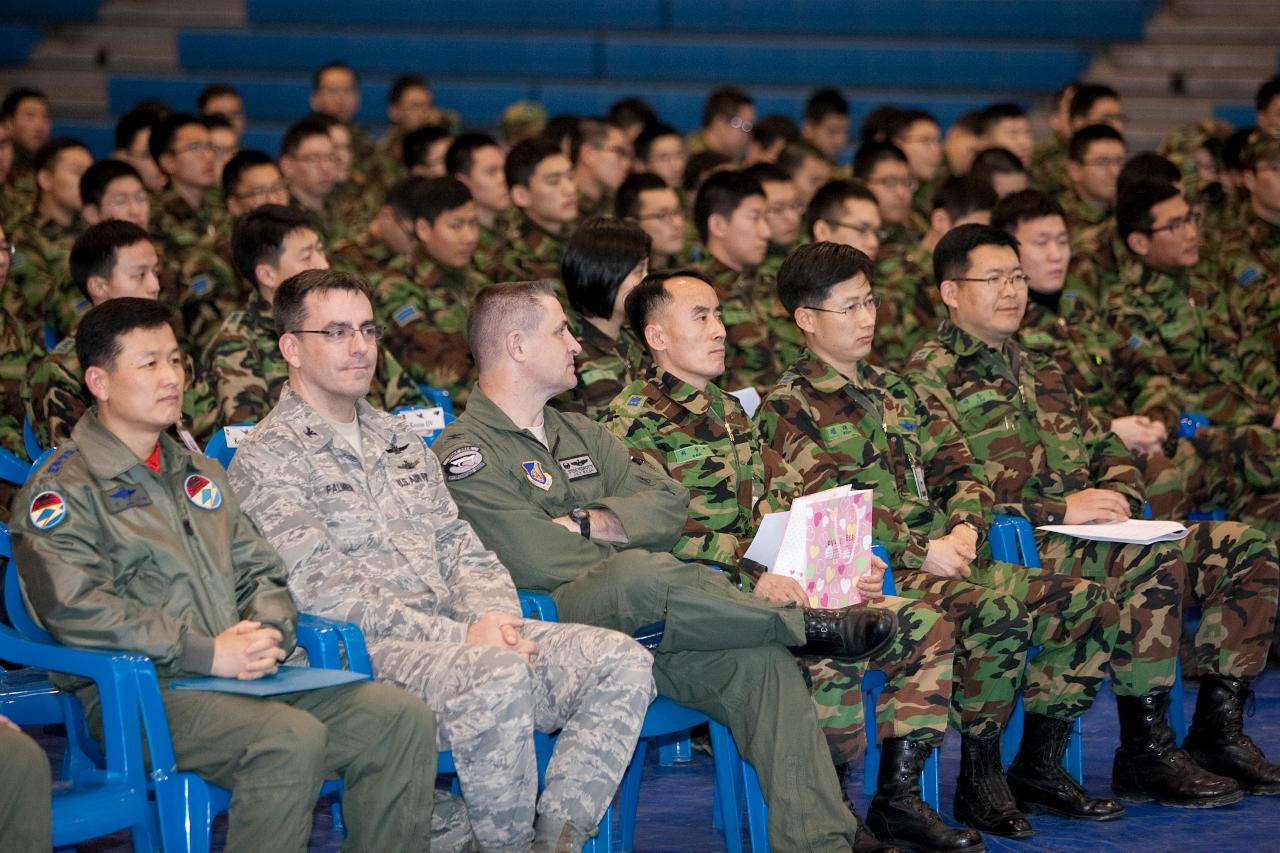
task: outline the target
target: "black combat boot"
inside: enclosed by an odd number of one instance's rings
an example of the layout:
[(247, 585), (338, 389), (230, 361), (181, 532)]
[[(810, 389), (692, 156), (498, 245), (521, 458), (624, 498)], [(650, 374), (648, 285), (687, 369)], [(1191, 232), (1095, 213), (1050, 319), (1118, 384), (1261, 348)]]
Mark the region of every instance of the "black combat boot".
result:
[(1211, 808), (1239, 802), (1244, 796), (1235, 780), (1216, 775), (1198, 766), (1185, 751), (1176, 747), (1172, 730), (1167, 721), (1169, 694), (1166, 688), (1143, 696), (1117, 696), (1121, 741), (1113, 763), (1113, 791), (1122, 799), (1137, 802), (1156, 801), (1164, 805), (1188, 808)]
[(1193, 721), (1183, 747), (1199, 766), (1217, 775), (1234, 779), (1244, 791), (1251, 794), (1268, 795), (1280, 794), (1280, 765), (1268, 761), (1260, 749), (1243, 730), (1244, 705), (1253, 697), (1250, 683), (1241, 680), (1207, 673), (1202, 676)]
[(961, 765), (954, 801), (954, 816), (959, 821), (991, 834), (1014, 838), (1027, 838), (1033, 834), (1031, 823), (1020, 811), (1007, 783), (1002, 767), (1000, 753), (1000, 734), (982, 738), (962, 734), (961, 751)]
[(1020, 810), (1027, 814), (1042, 810), (1075, 819), (1102, 821), (1120, 818), (1126, 811), (1117, 800), (1092, 797), (1061, 765), (1075, 723), (1028, 712), (1025, 716), (1023, 737), (1019, 750), (1007, 773), (1007, 782)]
[(876, 792), (868, 809), (866, 825), (877, 838), (919, 850), (934, 851), (984, 851), (985, 847), (980, 833), (971, 829), (949, 827), (922, 798), (919, 780), (920, 773), (932, 749), (929, 743), (903, 738), (887, 738), (882, 744)]
[(858, 660), (870, 658), (887, 646), (897, 632), (898, 625), (896, 613), (883, 608), (853, 606), (841, 609), (817, 609), (807, 608), (803, 610), (806, 644), (792, 650), (797, 654)]

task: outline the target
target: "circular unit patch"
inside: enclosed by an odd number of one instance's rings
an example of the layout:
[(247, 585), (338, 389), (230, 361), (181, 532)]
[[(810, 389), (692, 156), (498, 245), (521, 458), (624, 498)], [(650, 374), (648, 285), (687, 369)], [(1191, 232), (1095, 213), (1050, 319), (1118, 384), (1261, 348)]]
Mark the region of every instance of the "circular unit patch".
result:
[(46, 491), (40, 493), (33, 498), (29, 513), (31, 522), (37, 529), (44, 530), (51, 529), (64, 519), (67, 511), (65, 502), (61, 495), (53, 491)]
[(211, 511), (219, 508), (222, 502), (221, 492), (215, 484), (208, 478), (199, 474), (194, 474), (185, 479), (184, 489), (190, 501), (196, 506), (202, 509)]

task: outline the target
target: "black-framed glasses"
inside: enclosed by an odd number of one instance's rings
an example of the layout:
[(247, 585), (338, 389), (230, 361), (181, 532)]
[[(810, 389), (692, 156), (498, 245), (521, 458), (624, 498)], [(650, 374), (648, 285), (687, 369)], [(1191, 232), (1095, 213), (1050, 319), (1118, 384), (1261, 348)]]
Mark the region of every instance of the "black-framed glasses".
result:
[(855, 223), (832, 219), (824, 219), (830, 226), (848, 228), (863, 236), (873, 234), (882, 242), (887, 239), (888, 233), (886, 229), (874, 227), (867, 223)]
[(748, 120), (744, 120), (737, 116), (735, 116), (729, 120), (729, 126), (733, 128), (741, 131), (746, 134), (750, 134), (754, 127), (754, 123)]
[(683, 210), (679, 208), (673, 208), (668, 210), (658, 211), (648, 214), (636, 216), (639, 221), (645, 221), (649, 220), (665, 222), (673, 222), (677, 220), (682, 220), (686, 218)]
[(957, 281), (981, 283), (993, 288), (1008, 284), (1012, 284), (1018, 287), (1027, 287), (1030, 278), (1022, 271), (1007, 274), (995, 273), (983, 278), (969, 277), (954, 277), (952, 281)]
[(843, 309), (832, 309), (809, 305), (804, 307), (814, 311), (842, 315), (846, 315), (862, 310), (868, 311), (874, 314), (882, 302), (882, 297), (879, 295), (871, 295), (865, 299), (854, 303)]
[(290, 330), (290, 334), (308, 334), (323, 335), (323, 339), (331, 343), (344, 343), (350, 341), (357, 332), (366, 340), (378, 341), (383, 337), (385, 330), (382, 325), (374, 323), (366, 323), (357, 328), (347, 325), (337, 325), (322, 329), (314, 330), (300, 329)]
[(1183, 231), (1189, 226), (1197, 226), (1200, 222), (1202, 218), (1202, 213), (1197, 210), (1193, 210), (1187, 216), (1175, 218), (1168, 223), (1164, 225), (1148, 229), (1147, 233), (1151, 235), (1164, 231)]

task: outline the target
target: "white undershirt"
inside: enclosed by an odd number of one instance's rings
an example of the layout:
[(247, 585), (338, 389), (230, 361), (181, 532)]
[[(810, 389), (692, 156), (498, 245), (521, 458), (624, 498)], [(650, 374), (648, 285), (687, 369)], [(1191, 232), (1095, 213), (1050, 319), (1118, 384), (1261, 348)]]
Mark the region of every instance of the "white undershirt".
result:
[(549, 446), (546, 431), (545, 419), (541, 424), (526, 427), (527, 430), (534, 435), (544, 447), (549, 449)]
[(321, 416), (329, 425), (338, 437), (344, 440), (354, 451), (357, 459), (363, 459), (363, 445), (358, 415), (349, 422), (340, 422)]

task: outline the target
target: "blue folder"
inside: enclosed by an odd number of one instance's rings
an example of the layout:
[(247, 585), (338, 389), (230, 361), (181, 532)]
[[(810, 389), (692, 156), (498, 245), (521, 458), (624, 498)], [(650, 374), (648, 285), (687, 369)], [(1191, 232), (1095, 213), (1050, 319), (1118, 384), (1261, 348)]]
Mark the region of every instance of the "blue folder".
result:
[(370, 679), (366, 674), (344, 670), (281, 665), (276, 674), (253, 680), (243, 680), (210, 676), (175, 680), (171, 682), (170, 688), (176, 690), (199, 690), (262, 697), (301, 692), (337, 686)]

